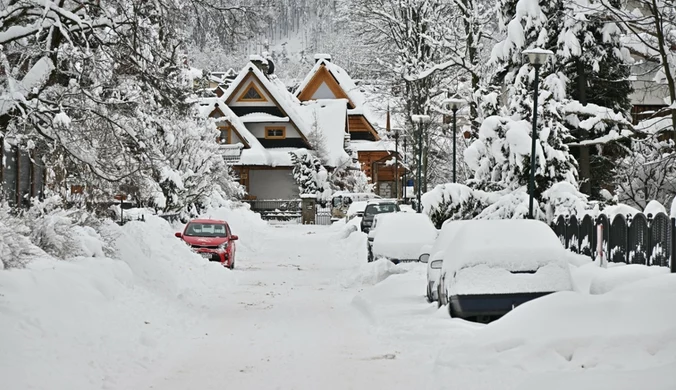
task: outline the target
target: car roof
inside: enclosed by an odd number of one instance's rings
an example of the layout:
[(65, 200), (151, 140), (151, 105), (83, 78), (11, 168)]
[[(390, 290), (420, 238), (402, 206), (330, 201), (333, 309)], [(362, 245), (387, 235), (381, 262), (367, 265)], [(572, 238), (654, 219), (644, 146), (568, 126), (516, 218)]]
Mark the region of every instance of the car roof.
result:
[(397, 201), (393, 199), (370, 199), (372, 200), (368, 200), (367, 205), (370, 204), (397, 204)]
[(227, 224), (227, 222), (223, 220), (200, 218), (202, 219), (194, 219), (188, 222), (191, 223), (203, 223), (222, 224)]

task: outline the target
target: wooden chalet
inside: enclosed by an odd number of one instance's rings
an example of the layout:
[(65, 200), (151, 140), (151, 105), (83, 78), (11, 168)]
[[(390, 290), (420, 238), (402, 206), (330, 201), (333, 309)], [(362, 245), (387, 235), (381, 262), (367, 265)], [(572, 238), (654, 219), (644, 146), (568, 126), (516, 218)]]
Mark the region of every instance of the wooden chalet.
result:
[[(397, 186), (399, 194), (394, 194), (395, 172), (402, 178), (404, 171), (402, 166), (395, 170), (395, 165), (390, 160), (394, 159), (395, 147), (394, 142), (381, 140), (376, 124), (377, 116), (371, 109), (363, 92), (345, 70), (332, 62), (330, 55), (318, 54), (315, 58), (316, 63), (296, 91), (296, 95), (300, 101), (306, 102), (321, 99), (347, 99), (348, 117), (348, 130), (351, 140), (351, 148), (357, 151), (362, 170), (376, 186), (376, 193), (382, 196), (391, 197), (400, 196), (402, 185)], [(387, 128), (381, 128), (380, 131), (387, 131)]]
[(253, 56), (252, 61), (243, 68), (221, 97), (202, 100), (202, 113), (216, 119), (219, 132), (217, 140), (221, 145), (226, 161), (231, 165), (248, 194), (249, 199), (298, 199), (298, 187), (292, 175), (291, 152), (312, 148), (309, 139), (313, 130), (321, 131), (328, 151), (327, 168), (336, 167), (351, 160), (344, 148), (347, 134), (347, 101), (338, 99), (302, 104), (268, 68), (265, 59)]

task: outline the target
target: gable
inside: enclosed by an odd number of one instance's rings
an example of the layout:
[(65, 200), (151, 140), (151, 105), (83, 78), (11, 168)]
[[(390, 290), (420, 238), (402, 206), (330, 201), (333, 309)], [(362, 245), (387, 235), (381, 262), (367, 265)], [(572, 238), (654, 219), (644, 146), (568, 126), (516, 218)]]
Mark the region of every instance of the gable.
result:
[(298, 95), (299, 100), (306, 101), (320, 99), (336, 99), (340, 98), (348, 100), (348, 106), (351, 110), (355, 108), (354, 104), (332, 74), (331, 74), (323, 63), (315, 73), (312, 78)]
[(245, 106), (276, 106), (270, 94), (264, 86), (250, 72), (229, 96), (226, 102), (230, 107)]

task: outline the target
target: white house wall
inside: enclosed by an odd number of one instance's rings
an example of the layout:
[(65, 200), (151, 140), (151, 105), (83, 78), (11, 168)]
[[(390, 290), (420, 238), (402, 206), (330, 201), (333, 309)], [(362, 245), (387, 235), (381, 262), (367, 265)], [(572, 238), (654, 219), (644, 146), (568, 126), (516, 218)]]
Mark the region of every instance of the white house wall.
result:
[[(229, 105), (229, 106), (234, 107), (254, 106), (258, 107), (265, 106), (269, 107), (272, 106), (276, 106), (270, 96), (260, 83), (255, 77), (248, 77), (240, 84), (241, 88), (234, 97)], [(238, 101), (242, 95), (246, 94), (249, 88), (248, 88), (251, 82), (253, 82), (261, 95), (263, 97), (268, 101), (264, 102), (254, 102)]]
[(291, 169), (285, 169), (263, 170), (253, 169), (249, 171), (249, 195), (254, 196), (260, 200), (285, 199), (297, 199), (299, 196), (298, 186), (293, 177)]
[(289, 123), (247, 123), (246, 126), (255, 138), (265, 138), (265, 127), (286, 127), (286, 138), (301, 138), (301, 137), (297, 130)]
[(336, 97), (330, 89), (325, 82), (322, 82), (320, 86), (317, 90), (312, 96), (312, 99), (335, 99)]

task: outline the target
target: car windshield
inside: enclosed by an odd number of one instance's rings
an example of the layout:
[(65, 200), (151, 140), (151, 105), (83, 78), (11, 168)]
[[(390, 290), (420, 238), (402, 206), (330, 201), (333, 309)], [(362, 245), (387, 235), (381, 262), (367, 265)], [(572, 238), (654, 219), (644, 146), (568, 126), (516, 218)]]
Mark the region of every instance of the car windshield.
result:
[(378, 214), (387, 213), (397, 212), (398, 208), (396, 204), (390, 203), (384, 204), (371, 204), (366, 207), (364, 214), (367, 215), (374, 215)]
[(227, 237), (225, 224), (211, 223), (202, 223), (192, 222), (188, 224), (184, 236), (211, 237)]

